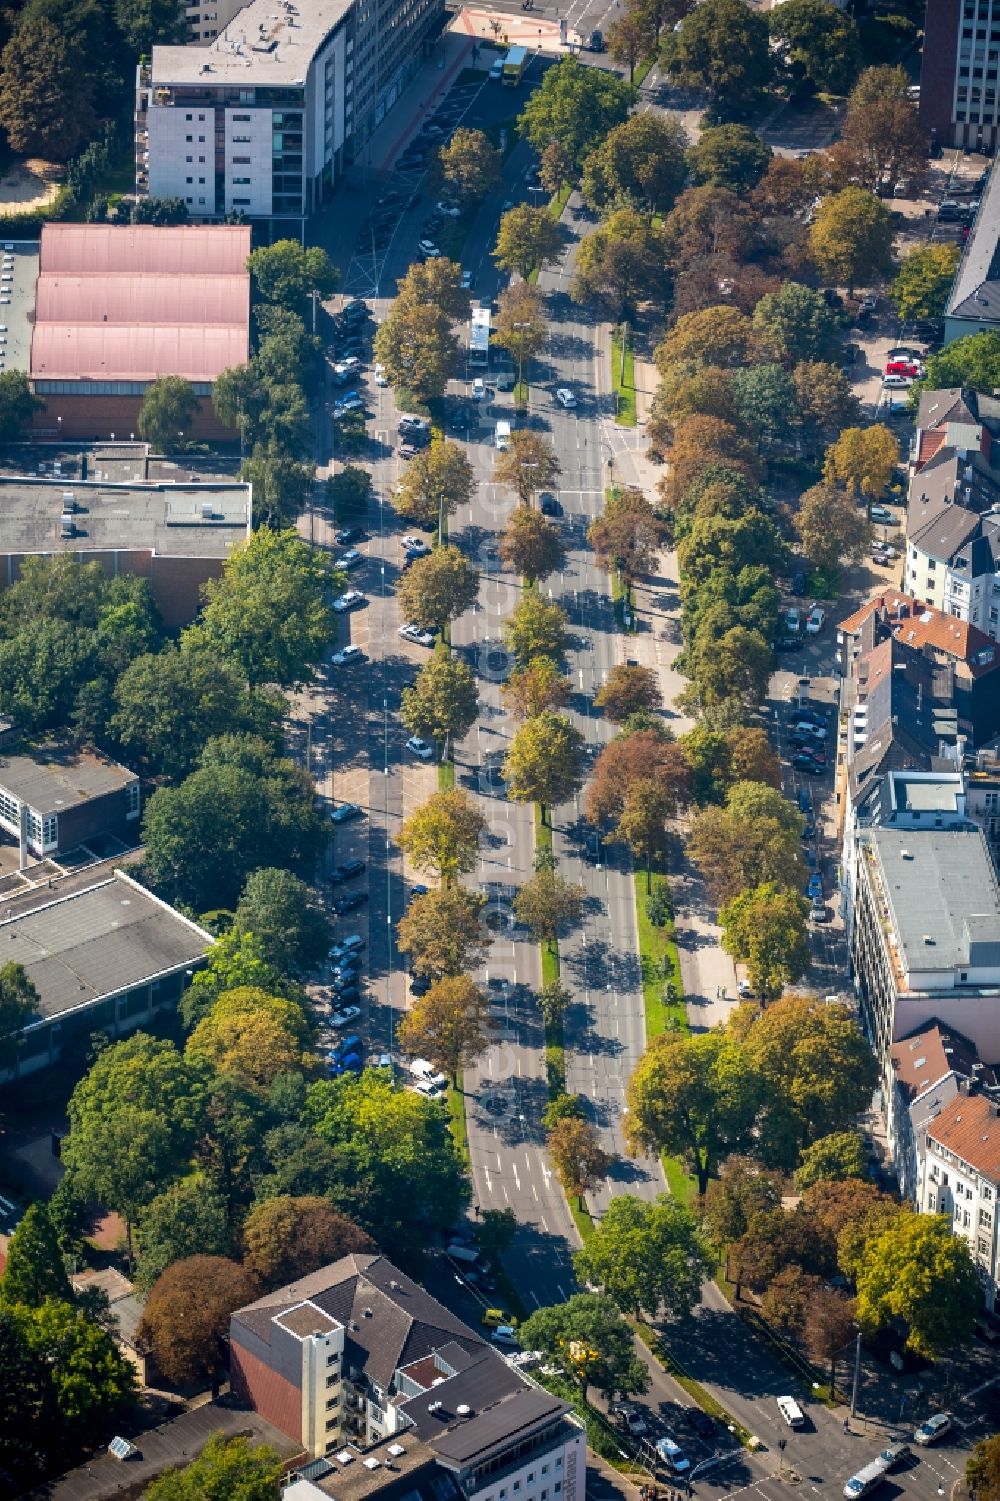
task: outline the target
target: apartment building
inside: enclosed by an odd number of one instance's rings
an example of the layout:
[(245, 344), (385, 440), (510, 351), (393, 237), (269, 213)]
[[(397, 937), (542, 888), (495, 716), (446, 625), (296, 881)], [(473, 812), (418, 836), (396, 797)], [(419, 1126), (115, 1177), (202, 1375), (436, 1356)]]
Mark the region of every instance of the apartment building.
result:
[(881, 1070), (884, 1094), (893, 1089), (892, 1044), (934, 1020), (966, 1037), (986, 1063), (1000, 1060), (1000, 886), (986, 840), (980, 829), (922, 827), (907, 829), (859, 826), (856, 831), (848, 938), (851, 968), (863, 1025)]
[(150, 62), (139, 68), (136, 113), (136, 190), (184, 200), (192, 219), (208, 220), (238, 213), (253, 218), (304, 220), (330, 195), (345, 166), (392, 107), (424, 60), (426, 47), (443, 24), (444, 0), (313, 0), (299, 6), (292, 0), (250, 0), (206, 46), (154, 46)]
[(920, 1211), (949, 1215), (954, 1234), (964, 1236), (982, 1279), (985, 1305), (991, 1313), (996, 1305), (1000, 1264), (998, 1260), (998, 1207), (1000, 1203), (1000, 1103), (985, 1093), (970, 1093), (967, 1086), (959, 1090), (927, 1127), (922, 1179), (919, 1188)]
[(997, 77), (1000, 54), (1000, 14), (993, 10), (989, 0), (926, 0), (919, 111), (921, 124), (942, 147), (965, 146), (993, 153), (997, 144), (998, 111), (997, 102)]
[(982, 1063), (972, 1042), (954, 1030), (936, 1021), (892, 1045), (890, 1055), (893, 1083), (885, 1098), (886, 1137), (901, 1195), (915, 1204), (920, 1204), (928, 1127), (962, 1089), (982, 1087), (995, 1090), (998, 1084), (994, 1070)]
[(423, 1494), (441, 1501), (584, 1501), (586, 1470), (584, 1430), (567, 1405), (537, 1386), (502, 1358), (498, 1351), (379, 1254), (353, 1254), (233, 1312), (230, 1328), (231, 1376), (234, 1394), (303, 1447), (314, 1460), (285, 1493), (292, 1501), (321, 1501), (332, 1496), (395, 1494), (401, 1475), (407, 1480), (399, 1494)]

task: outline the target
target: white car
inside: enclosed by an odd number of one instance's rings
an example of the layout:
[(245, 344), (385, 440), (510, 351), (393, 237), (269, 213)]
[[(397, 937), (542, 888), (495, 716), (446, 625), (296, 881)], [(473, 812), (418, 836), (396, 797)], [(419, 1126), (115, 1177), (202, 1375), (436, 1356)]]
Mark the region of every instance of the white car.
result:
[(374, 371), (374, 379), (377, 387), (386, 388), (390, 383), (385, 371), (384, 367), (380, 362), (375, 364)]
[(411, 736), (406, 742), (406, 747), (410, 752), (423, 761), (428, 761), (432, 759), (433, 755), (432, 747), (426, 742), (418, 736)]
[(364, 556), (357, 548), (351, 548), (338, 559), (335, 566), (346, 571), (350, 571), (359, 566), (365, 561)]
[(816, 605), (810, 611), (805, 624), (805, 629), (808, 634), (818, 634), (822, 627), (825, 621), (825, 612), (820, 606)]
[(346, 646), (340, 651), (335, 654), (331, 659), (334, 665), (343, 666), (359, 661), (363, 658), (363, 652), (359, 645), (350, 644)]
[(419, 242), (418, 249), (420, 255), (426, 259), (440, 258), (441, 254), (440, 250), (430, 241), (424, 240)]
[(436, 207), (438, 212), (448, 217), (459, 218), (461, 211), (458, 205), (444, 201), (438, 201)]
[(473, 380), (471, 394), (474, 401), (482, 401), (485, 397), (485, 385), (482, 377), (477, 377)]
[(399, 627), (398, 633), (402, 638), (412, 643), (426, 647), (431, 647), (434, 643), (433, 633), (422, 629), (413, 623), (407, 623)]
[(340, 1029), (358, 1018), (361, 1014), (361, 1008), (356, 1005), (351, 1005), (338, 1012), (334, 1012), (329, 1019), (329, 1026)]
[(885, 375), (882, 380), (882, 387), (888, 389), (902, 389), (909, 388), (913, 383), (913, 379), (909, 377), (901, 375), (892, 374), (890, 375)]
[(421, 538), (412, 534), (406, 534), (401, 539), (402, 546), (406, 551), (422, 555), (428, 554), (431, 550), (428, 544)]
[(360, 590), (349, 590), (333, 601), (333, 610), (339, 613), (349, 612), (365, 602), (366, 597)]
[(334, 404), (334, 417), (337, 418), (352, 412), (364, 411), (364, 403), (360, 397), (351, 397)]
[(558, 388), (555, 392), (555, 398), (564, 409), (576, 408), (577, 404), (576, 398), (572, 391), (567, 388)]

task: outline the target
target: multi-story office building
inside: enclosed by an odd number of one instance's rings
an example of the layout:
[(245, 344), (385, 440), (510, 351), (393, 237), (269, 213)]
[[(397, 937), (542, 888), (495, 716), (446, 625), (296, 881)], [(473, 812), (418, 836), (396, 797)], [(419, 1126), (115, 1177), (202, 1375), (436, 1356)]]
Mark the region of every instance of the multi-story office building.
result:
[[(583, 1501), (586, 1475), (585, 1432), (566, 1404), (534, 1384), (482, 1338), (379, 1254), (352, 1254), (234, 1312), (230, 1328), (232, 1386), (234, 1393), (319, 1461), (290, 1490), (296, 1501), (327, 1501), (359, 1486), (367, 1498), (386, 1485), (393, 1491), (402, 1473), (410, 1479), (401, 1492), (450, 1501)], [(328, 1475), (335, 1489), (323, 1487)]]
[(849, 939), (851, 966), (863, 1024), (881, 1070), (885, 1094), (893, 1087), (891, 1045), (934, 1019), (968, 1039), (985, 1062), (1000, 1060), (1000, 889), (988, 846), (981, 829), (859, 827), (855, 835), (854, 884)]
[(136, 109), (137, 189), (153, 196), (182, 198), (193, 220), (214, 219), (241, 212), (248, 218), (305, 220), (330, 193), (341, 173), (417, 71), (443, 17), (443, 0), (314, 0), (300, 6), (292, 0), (251, 0), (207, 46), (155, 46), (149, 63), (140, 68)]
[(968, 146), (991, 153), (996, 149), (998, 120), (997, 95), (1000, 48), (1000, 14), (988, 0), (926, 0), (920, 91), (920, 122), (941, 146)]
[(927, 1127), (918, 1203), (921, 1211), (949, 1215), (954, 1234), (964, 1236), (981, 1277), (986, 1307), (992, 1312), (996, 1303), (1000, 1265), (998, 1258), (998, 1215), (1000, 1211), (1000, 1104), (986, 1093), (968, 1093), (968, 1085), (959, 1090)]

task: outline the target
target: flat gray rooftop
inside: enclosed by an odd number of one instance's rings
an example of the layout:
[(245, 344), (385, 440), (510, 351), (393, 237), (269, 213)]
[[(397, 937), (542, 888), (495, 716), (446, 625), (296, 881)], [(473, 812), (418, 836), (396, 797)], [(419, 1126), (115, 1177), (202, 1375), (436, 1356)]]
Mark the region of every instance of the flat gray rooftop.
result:
[(885, 894), (891, 905), (893, 921), (903, 951), (901, 958), (908, 972), (1000, 965), (1000, 891), (994, 866), (982, 831), (901, 831), (883, 828), (870, 830), (861, 837), (874, 848), (881, 870)]
[(208, 90), (225, 83), (304, 86), (311, 60), (330, 32), (349, 11), (354, 0), (299, 0), (289, 5), (285, 0), (251, 0), (208, 47), (155, 45), (152, 50), (151, 79), (154, 87), (197, 84)]
[(947, 774), (939, 776), (908, 775), (905, 771), (893, 771), (891, 775), (895, 790), (897, 806), (916, 812), (956, 812), (963, 788), (962, 778), (957, 774)]
[(0, 786), (40, 815), (61, 813), (72, 807), (119, 790), (135, 779), (135, 774), (122, 766), (86, 751), (65, 750), (60, 747), (42, 747), (32, 755), (0, 756)]
[[(229, 483), (131, 485), (84, 481), (0, 477), (0, 553), (29, 554), (68, 552), (74, 555), (95, 551), (149, 551), (161, 556), (224, 558), (247, 537), (251, 490), (247, 484)], [(70, 495), (75, 506), (73, 537), (63, 538), (60, 520)]]
[[(0, 370), (21, 370), (27, 372), (30, 368), (30, 355), (39, 265), (39, 241), (10, 241), (0, 235), (0, 254), (14, 261), (11, 269), (4, 268), (4, 274), (9, 275), (12, 280), (0, 284), (0, 330), (5, 342), (0, 347)], [(4, 248), (9, 244), (14, 247), (10, 250)]]
[(119, 871), (111, 877), (23, 913), (0, 920), (0, 946), (5, 961), (21, 963), (40, 995), (40, 1021), (49, 1020), (200, 960), (214, 941), (211, 936)]

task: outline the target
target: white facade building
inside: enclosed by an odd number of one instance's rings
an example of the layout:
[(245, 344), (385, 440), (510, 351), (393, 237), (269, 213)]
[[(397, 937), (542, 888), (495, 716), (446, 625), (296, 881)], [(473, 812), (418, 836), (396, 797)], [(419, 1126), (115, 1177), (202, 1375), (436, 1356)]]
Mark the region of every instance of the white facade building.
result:
[(986, 1307), (992, 1312), (996, 1304), (998, 1277), (998, 1204), (1000, 1200), (1000, 1106), (986, 1095), (958, 1092), (927, 1127), (918, 1202), (921, 1211), (949, 1215), (954, 1233), (964, 1237), (982, 1277)]
[(330, 195), (346, 164), (402, 92), (423, 61), (425, 44), (441, 25), (443, 0), (292, 0), (254, 0), (231, 14), (219, 0), (219, 15), (227, 14), (227, 24), (203, 46), (154, 46), (151, 61), (139, 69), (136, 108), (136, 189), (155, 197), (180, 197), (193, 220), (214, 219), (240, 212), (248, 218), (305, 219)]

